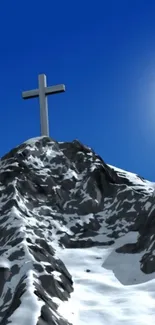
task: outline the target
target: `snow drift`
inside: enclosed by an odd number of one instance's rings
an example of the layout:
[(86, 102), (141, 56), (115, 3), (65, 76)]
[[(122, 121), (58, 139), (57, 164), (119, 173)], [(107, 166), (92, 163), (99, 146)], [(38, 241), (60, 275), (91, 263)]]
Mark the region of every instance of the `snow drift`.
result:
[(0, 160), (0, 325), (27, 325), (84, 325), (89, 321), (89, 325), (118, 325), (122, 324), (139, 325), (154, 324), (155, 319), (155, 203), (154, 184), (134, 174), (127, 172), (106, 164), (94, 151), (77, 141), (69, 143), (58, 142), (46, 137), (40, 137), (29, 140), (11, 151)]

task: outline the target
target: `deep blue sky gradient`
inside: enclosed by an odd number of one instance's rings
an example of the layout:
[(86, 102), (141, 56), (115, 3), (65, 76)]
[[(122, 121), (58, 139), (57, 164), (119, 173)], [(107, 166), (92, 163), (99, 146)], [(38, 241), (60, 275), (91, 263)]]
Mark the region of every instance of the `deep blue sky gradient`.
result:
[(155, 181), (155, 1), (145, 0), (117, 0), (75, 1), (29, 0), (25, 1), (13, 0), (0, 2), (0, 115), (1, 119), (0, 130), (0, 157), (15, 146), (32, 137), (40, 135), (39, 112), (38, 99), (22, 100), (21, 95), (22, 90), (36, 89), (38, 85), (38, 74), (43, 73), (47, 74), (48, 85), (52, 85), (65, 82), (66, 92), (62, 94), (49, 96), (50, 135), (58, 141), (70, 141), (77, 139), (90, 146), (108, 163), (127, 170), (135, 172), (150, 180)]

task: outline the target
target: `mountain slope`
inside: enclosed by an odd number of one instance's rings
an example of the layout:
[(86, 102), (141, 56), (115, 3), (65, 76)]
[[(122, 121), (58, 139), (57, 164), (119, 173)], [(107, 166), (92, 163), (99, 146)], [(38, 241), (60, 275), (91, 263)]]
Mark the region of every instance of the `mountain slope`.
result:
[(155, 198), (154, 183), (149, 182), (138, 176), (108, 165), (89, 148), (76, 141), (69, 143), (59, 143), (47, 137), (40, 137), (29, 140), (13, 150), (3, 157), (0, 162), (0, 273), (0, 324), (27, 325), (51, 325), (84, 324), (88, 321), (92, 324), (131, 324), (153, 324), (155, 320), (155, 313), (154, 309), (155, 295), (153, 290), (155, 273)]

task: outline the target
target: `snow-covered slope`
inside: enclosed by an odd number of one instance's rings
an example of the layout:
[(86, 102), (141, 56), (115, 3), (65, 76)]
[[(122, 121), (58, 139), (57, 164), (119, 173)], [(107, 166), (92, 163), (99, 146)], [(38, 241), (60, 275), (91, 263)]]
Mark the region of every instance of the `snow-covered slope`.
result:
[(11, 151), (0, 160), (0, 325), (27, 325), (83, 325), (88, 323), (92, 325), (143, 325), (154, 324), (155, 318), (155, 185), (134, 174), (119, 169), (107, 164), (89, 148), (76, 141), (69, 143), (59, 143), (47, 137), (40, 137), (29, 140)]

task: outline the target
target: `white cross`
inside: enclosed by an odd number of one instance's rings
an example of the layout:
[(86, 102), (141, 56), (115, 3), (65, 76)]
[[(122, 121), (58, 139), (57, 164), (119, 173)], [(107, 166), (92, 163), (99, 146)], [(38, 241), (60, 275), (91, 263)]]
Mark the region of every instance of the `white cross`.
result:
[(39, 97), (40, 105), (40, 117), (41, 131), (41, 135), (49, 136), (49, 127), (48, 112), (47, 95), (59, 93), (65, 91), (65, 85), (62, 84), (54, 86), (48, 87), (47, 88), (47, 84), (46, 75), (42, 74), (38, 76), (39, 84), (39, 89), (30, 90), (28, 91), (22, 92), (22, 97), (23, 99), (27, 99), (32, 98)]

